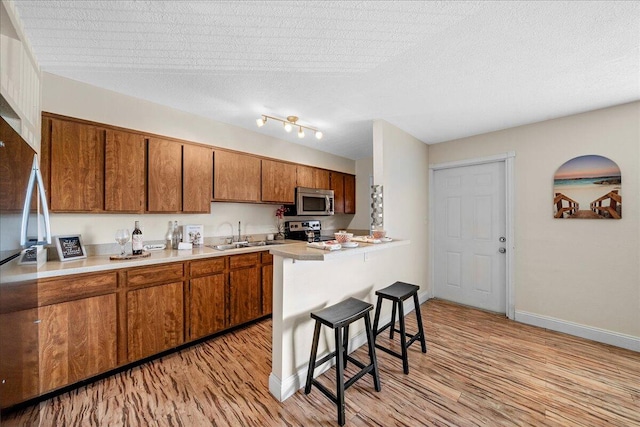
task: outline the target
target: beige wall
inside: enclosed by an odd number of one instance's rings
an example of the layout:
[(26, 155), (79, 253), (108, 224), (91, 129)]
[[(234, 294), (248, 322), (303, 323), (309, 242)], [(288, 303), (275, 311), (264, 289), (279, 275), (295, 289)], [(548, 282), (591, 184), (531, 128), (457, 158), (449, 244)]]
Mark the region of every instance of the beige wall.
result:
[[(48, 73), (43, 73), (43, 85), (42, 108), (45, 111), (123, 127), (241, 151), (349, 173), (356, 173), (354, 161), (237, 127), (201, 117)], [(203, 224), (205, 228), (205, 237), (226, 236), (237, 232), (238, 221), (242, 222), (242, 234), (258, 234), (275, 232), (275, 212), (278, 205), (238, 204), (240, 203), (212, 203), (212, 214), (170, 215), (148, 214), (143, 215), (119, 214), (51, 214), (51, 225), (53, 234), (81, 233), (86, 244), (114, 243), (113, 235), (118, 228), (132, 227), (135, 220), (140, 220), (146, 240), (162, 240), (167, 230), (168, 220), (178, 220), (180, 224)], [(352, 219), (352, 214), (321, 218), (324, 230), (346, 228)]]
[(373, 147), (374, 153), (373, 168), (374, 184), (383, 186), (384, 227), (389, 237), (410, 240), (411, 245), (406, 257), (397, 265), (398, 275), (408, 276), (408, 280), (421, 287), (421, 293), (429, 292), (430, 286), (428, 275), (429, 250), (428, 215), (429, 157), (427, 145), (396, 127), (382, 120), (375, 120), (373, 126)]
[(354, 215), (348, 228), (351, 230), (370, 230), (370, 225), (371, 221), (370, 214), (370, 180), (373, 174), (373, 157), (356, 160), (356, 214)]
[[(515, 295), (516, 317), (527, 316), (577, 327), (585, 326), (595, 333), (610, 333), (640, 344), (634, 337), (640, 337), (640, 215), (638, 196), (640, 192), (640, 101), (614, 107), (429, 146), (429, 161), (433, 164), (489, 156), (511, 151), (515, 151), (515, 227), (516, 231), (515, 276)], [(552, 203), (553, 177), (557, 168), (569, 159), (586, 154), (596, 154), (610, 158), (618, 164), (622, 173), (623, 218), (619, 220), (570, 220), (554, 219)]]

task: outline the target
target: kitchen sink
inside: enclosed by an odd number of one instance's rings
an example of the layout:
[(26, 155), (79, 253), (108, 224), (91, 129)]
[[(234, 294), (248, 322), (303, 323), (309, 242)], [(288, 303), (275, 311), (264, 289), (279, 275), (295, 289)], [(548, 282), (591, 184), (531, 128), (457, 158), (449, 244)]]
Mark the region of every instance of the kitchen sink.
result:
[(234, 243), (230, 244), (210, 245), (206, 245), (212, 249), (221, 250), (237, 249), (240, 248), (247, 247), (248, 243)]
[(257, 242), (240, 242), (228, 244), (210, 245), (206, 246), (213, 249), (224, 251), (225, 250), (237, 249), (241, 248), (254, 247), (274, 245), (279, 245), (285, 242), (267, 241), (259, 241)]

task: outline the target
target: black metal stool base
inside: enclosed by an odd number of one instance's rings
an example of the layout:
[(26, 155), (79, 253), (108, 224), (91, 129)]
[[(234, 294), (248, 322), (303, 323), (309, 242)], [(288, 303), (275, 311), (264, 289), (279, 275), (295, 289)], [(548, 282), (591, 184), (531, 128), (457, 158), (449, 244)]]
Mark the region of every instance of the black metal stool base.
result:
[[(305, 390), (305, 394), (309, 394), (313, 385), (317, 387), (324, 395), (337, 405), (338, 422), (341, 426), (345, 424), (345, 410), (344, 391), (368, 373), (372, 375), (376, 392), (381, 390), (375, 350), (375, 338), (370, 321), (369, 312), (373, 309), (372, 305), (354, 298), (350, 298), (346, 300), (315, 313), (311, 313), (311, 317), (316, 320)], [(349, 329), (350, 324), (363, 318), (365, 323), (370, 361), (368, 365), (348, 355)], [(329, 389), (313, 378), (314, 372), (317, 367), (336, 357), (336, 394), (332, 393)], [(334, 329), (336, 350), (316, 361), (320, 332), (322, 324)], [(344, 371), (348, 361), (361, 368), (359, 372), (345, 382), (344, 377)]]
[[(388, 328), (390, 329), (389, 339), (393, 339), (395, 331), (400, 334), (400, 339), (401, 353), (396, 352), (379, 344), (375, 343), (375, 347), (391, 355), (401, 359), (403, 362), (403, 370), (405, 374), (409, 374), (409, 368), (407, 351), (408, 347), (416, 341), (420, 341), (422, 353), (426, 353), (427, 349), (424, 334), (419, 302), (417, 294), (419, 287), (415, 285), (408, 284), (403, 282), (397, 282), (385, 288), (376, 291), (377, 299), (376, 311), (373, 328), (374, 334), (374, 339)], [(413, 296), (418, 328), (418, 332), (414, 334), (407, 334), (405, 328), (403, 301)], [(387, 299), (392, 301), (392, 316), (390, 322), (378, 329), (378, 325), (380, 316), (380, 311), (383, 299)], [(399, 329), (395, 327), (396, 317), (396, 311), (398, 315)]]

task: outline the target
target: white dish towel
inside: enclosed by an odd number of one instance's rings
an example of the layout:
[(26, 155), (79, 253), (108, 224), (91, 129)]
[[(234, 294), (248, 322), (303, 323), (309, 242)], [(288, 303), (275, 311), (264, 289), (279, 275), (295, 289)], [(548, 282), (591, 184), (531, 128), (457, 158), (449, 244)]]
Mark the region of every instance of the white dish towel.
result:
[(338, 250), (342, 248), (342, 246), (338, 243), (333, 244), (324, 242), (309, 242), (311, 243), (307, 243), (307, 247), (319, 249), (332, 251), (334, 250)]

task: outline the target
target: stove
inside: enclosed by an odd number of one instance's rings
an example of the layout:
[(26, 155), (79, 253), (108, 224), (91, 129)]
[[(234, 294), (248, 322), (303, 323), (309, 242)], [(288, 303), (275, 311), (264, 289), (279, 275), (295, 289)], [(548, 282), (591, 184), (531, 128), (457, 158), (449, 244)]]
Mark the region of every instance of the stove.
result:
[(309, 220), (305, 221), (289, 221), (285, 222), (285, 238), (289, 239), (305, 241), (309, 241), (309, 234), (313, 234), (313, 241), (317, 242), (322, 241), (327, 241), (332, 239), (332, 237), (321, 235), (321, 224), (319, 220)]

